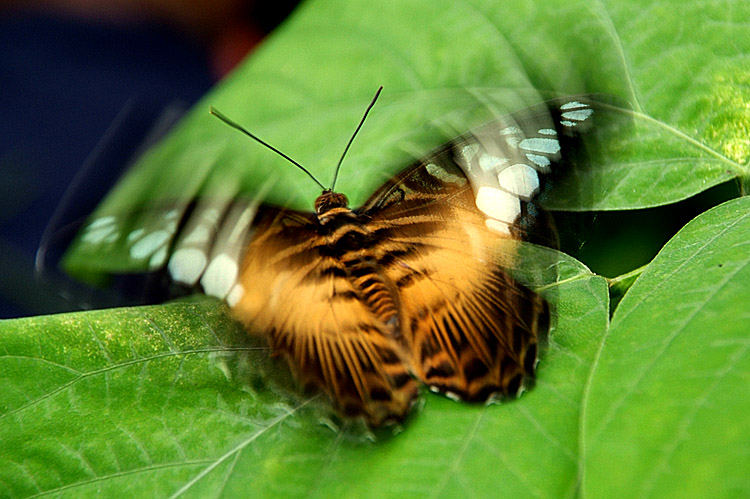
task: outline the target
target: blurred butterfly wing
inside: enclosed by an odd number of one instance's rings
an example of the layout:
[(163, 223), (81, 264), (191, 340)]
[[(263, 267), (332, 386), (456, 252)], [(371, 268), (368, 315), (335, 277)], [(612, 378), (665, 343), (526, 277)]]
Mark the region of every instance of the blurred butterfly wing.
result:
[(555, 242), (555, 234), (549, 219), (534, 203), (548, 177), (561, 172), (567, 151), (576, 149), (581, 132), (588, 128), (593, 111), (586, 98), (558, 100), (509, 116), (461, 136), (432, 153), (383, 186), (367, 202), (362, 211), (390, 231), (387, 250), (380, 257), (388, 275), (398, 288), (402, 309), (402, 320), (410, 349), (412, 371), (432, 389), (467, 400), (484, 400), (494, 394), (515, 395), (526, 379), (533, 375), (540, 338), (549, 328), (549, 309), (547, 303), (501, 268), (499, 254), (508, 249), (507, 239)]
[(378, 258), (390, 279), (396, 284), (401, 301), (403, 323), (413, 372), (432, 389), (473, 401), (486, 399), (494, 393), (515, 395), (524, 379), (532, 374), (536, 358), (538, 337), (547, 324), (547, 306), (540, 297), (517, 282), (498, 266), (496, 253), (503, 250), (501, 242), (512, 236), (508, 233), (495, 233), (485, 223), (488, 217), (476, 209), (474, 194), (467, 179), (446, 150), (433, 155), (382, 187), (366, 205), (375, 230), (388, 231), (389, 237)]
[(265, 209), (248, 249), (239, 276), (245, 292), (233, 308), (233, 313), (254, 332), (266, 335), (274, 351), (283, 355), (288, 361), (298, 380), (303, 386), (320, 388), (328, 394), (339, 409), (347, 416), (363, 415), (370, 424), (377, 426), (388, 420), (403, 420), (417, 395), (417, 385), (408, 372), (403, 360), (405, 354), (387, 335), (387, 327), (378, 320), (357, 295), (339, 260), (321, 254), (318, 249), (324, 242), (316, 230), (311, 214)]

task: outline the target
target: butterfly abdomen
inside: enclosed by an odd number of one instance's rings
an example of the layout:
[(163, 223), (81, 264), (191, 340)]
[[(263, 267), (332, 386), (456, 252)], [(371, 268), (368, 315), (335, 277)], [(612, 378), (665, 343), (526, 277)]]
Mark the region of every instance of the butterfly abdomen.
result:
[(336, 261), (335, 265), (341, 275), (345, 275), (354, 290), (349, 296), (349, 300), (360, 300), (380, 323), (384, 325), (394, 339), (401, 338), (400, 330), (398, 292), (396, 286), (387, 279), (376, 257), (378, 248), (383, 245), (387, 235), (382, 231), (373, 230), (354, 212), (348, 211), (329, 218), (324, 228), (331, 231), (325, 238), (326, 243), (318, 248), (320, 255)]
[(358, 298), (362, 300), (376, 317), (391, 331), (394, 338), (400, 338), (400, 327), (398, 301), (394, 286), (386, 281), (382, 273), (370, 259), (358, 259), (346, 263), (347, 271), (352, 284), (358, 293)]

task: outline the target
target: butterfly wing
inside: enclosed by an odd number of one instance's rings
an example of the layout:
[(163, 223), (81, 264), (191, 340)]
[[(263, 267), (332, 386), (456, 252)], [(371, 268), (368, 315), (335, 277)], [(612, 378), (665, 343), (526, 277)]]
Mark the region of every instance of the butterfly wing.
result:
[(361, 300), (338, 259), (320, 254), (319, 247), (324, 244), (311, 215), (268, 209), (262, 216), (247, 251), (239, 277), (245, 291), (233, 308), (234, 314), (253, 331), (266, 334), (274, 351), (284, 356), (303, 385), (323, 389), (344, 414), (350, 416), (363, 415), (370, 425), (377, 426), (389, 420), (403, 420), (417, 395), (417, 385), (403, 361), (407, 353), (390, 339), (388, 325), (382, 323)]
[(532, 375), (536, 359), (538, 338), (547, 321), (547, 306), (540, 297), (516, 281), (497, 265), (498, 255), (510, 234), (493, 232), (486, 224), (487, 217), (476, 209), (473, 191), (458, 166), (433, 162), (417, 165), (378, 194), (380, 201), (370, 212), (375, 230), (388, 231), (390, 237), (378, 256), (390, 280), (396, 284), (401, 301), (402, 324), (409, 349), (411, 370), (425, 383), (433, 389), (471, 401), (484, 400), (494, 393), (515, 394), (526, 377)]
[[(561, 141), (579, 133), (592, 111), (584, 101), (568, 100), (482, 127), (455, 140), (429, 155), (383, 186), (368, 200), (362, 211), (371, 217), (374, 230), (387, 231), (389, 236), (378, 257), (388, 276), (397, 285), (402, 307), (402, 322), (409, 347), (410, 365), (413, 372), (432, 389), (466, 400), (483, 401), (494, 394), (515, 395), (525, 380), (532, 377), (537, 358), (539, 340), (549, 326), (549, 310), (546, 302), (537, 294), (522, 285), (499, 265), (500, 253), (507, 250), (509, 239), (529, 239), (539, 228), (540, 211), (532, 204), (548, 175), (561, 164)], [(540, 228), (550, 230), (546, 222)]]

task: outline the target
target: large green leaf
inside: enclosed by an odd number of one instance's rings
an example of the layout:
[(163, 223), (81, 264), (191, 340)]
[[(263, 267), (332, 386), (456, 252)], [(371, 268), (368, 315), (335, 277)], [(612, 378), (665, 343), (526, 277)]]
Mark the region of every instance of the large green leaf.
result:
[(493, 496), (500, 488), (509, 494), (572, 496), (578, 484), (578, 429), (584, 381), (609, 317), (605, 282), (571, 260), (561, 267), (560, 280), (545, 291), (557, 302), (557, 321), (539, 367), (536, 386), (516, 401), (487, 406), (458, 403), (430, 394), (399, 435), (381, 435), (373, 442), (362, 429), (331, 430), (323, 401), (299, 398), (289, 387), (289, 377), (257, 342), (250, 342), (217, 302), (211, 299), (153, 307), (107, 310), (0, 322), (0, 495), (21, 496), (48, 493), (76, 496), (113, 495), (159, 496), (183, 491), (195, 496), (305, 494), (327, 497), (339, 495), (370, 496), (415, 494), (454, 495), (464, 492)]
[[(649, 495), (748, 495), (746, 392), (748, 369), (743, 323), (747, 321), (747, 200), (726, 204), (698, 218), (677, 235), (625, 295), (607, 332), (608, 301), (605, 282), (574, 261), (551, 254), (558, 281), (543, 288), (557, 306), (558, 320), (539, 368), (537, 385), (518, 401), (486, 407), (458, 404), (430, 394), (401, 434), (369, 440), (361, 428), (331, 431), (324, 401), (299, 397), (283, 367), (271, 361), (263, 345), (248, 339), (213, 300), (0, 322), (0, 496), (58, 495), (166, 495), (182, 491), (196, 496), (264, 494), (355, 495), (525, 495), (552, 496), (632, 494)], [(125, 213), (145, 213), (146, 226), (159, 224), (166, 203), (182, 210), (190, 197), (252, 195), (269, 185), (268, 200), (306, 209), (317, 187), (286, 163), (207, 116), (212, 104), (305, 164), (326, 182), (368, 99), (380, 83), (387, 88), (347, 159), (339, 186), (357, 204), (410, 159), (471, 126), (556, 95), (595, 93), (612, 95), (632, 105), (610, 108), (613, 114), (627, 117), (633, 128), (600, 144), (594, 164), (575, 172), (574, 183), (557, 186), (546, 206), (569, 210), (636, 208), (674, 202), (728, 179), (748, 176), (748, 61), (750, 4), (736, 0), (721, 3), (533, 1), (510, 5), (488, 1), (407, 1), (374, 6), (363, 1), (317, 0), (308, 2), (228, 80), (207, 96), (166, 141), (143, 157), (94, 216), (105, 229), (78, 243), (68, 258), (69, 268), (110, 271), (159, 265), (158, 253), (128, 267), (113, 261), (137, 221), (120, 221)]]
[[(726, 1), (726, 8), (704, 3), (687, 4), (675, 0), (617, 3), (562, 0), (501, 3), (491, 0), (413, 0), (376, 5), (363, 0), (312, 0), (305, 3), (252, 57), (194, 108), (169, 138), (145, 155), (100, 208), (94, 219), (113, 222), (107, 231), (95, 231), (89, 239), (80, 239), (66, 260), (67, 269), (79, 272), (147, 269), (164, 263), (160, 251), (133, 259), (126, 235), (140, 226), (148, 229), (154, 222), (150, 208), (162, 213), (166, 203), (173, 203), (179, 212), (193, 196), (230, 198), (236, 195), (253, 196), (268, 188), (267, 201), (309, 211), (319, 188), (287, 162), (212, 118), (207, 111), (211, 104), (304, 164), (326, 184), (352, 130), (378, 84), (386, 86), (381, 98), (350, 152), (337, 186), (357, 206), (387, 178), (419, 155), (475, 125), (554, 96), (588, 93), (604, 94), (631, 104), (609, 109), (634, 125), (598, 144), (596, 158), (545, 201), (550, 208), (569, 210), (607, 210), (653, 206), (682, 199), (728, 179), (748, 175), (748, 63), (750, 40), (743, 23), (750, 15), (750, 4), (736, 0)], [(144, 212), (145, 218), (125, 219)]]
[(594, 497), (606, 497), (626, 490), (636, 496), (747, 496), (750, 491), (750, 418), (750, 401), (746, 395), (750, 372), (748, 332), (750, 293), (750, 199), (742, 198), (717, 206), (688, 223), (664, 248), (627, 293), (615, 313), (595, 361), (585, 399), (583, 429), (584, 492)]

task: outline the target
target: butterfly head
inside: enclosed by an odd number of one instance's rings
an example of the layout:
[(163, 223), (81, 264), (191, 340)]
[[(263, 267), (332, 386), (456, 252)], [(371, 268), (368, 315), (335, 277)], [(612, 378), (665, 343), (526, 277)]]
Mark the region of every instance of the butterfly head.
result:
[(324, 223), (333, 216), (342, 212), (349, 212), (347, 197), (343, 194), (327, 189), (315, 200), (315, 212), (320, 222)]

